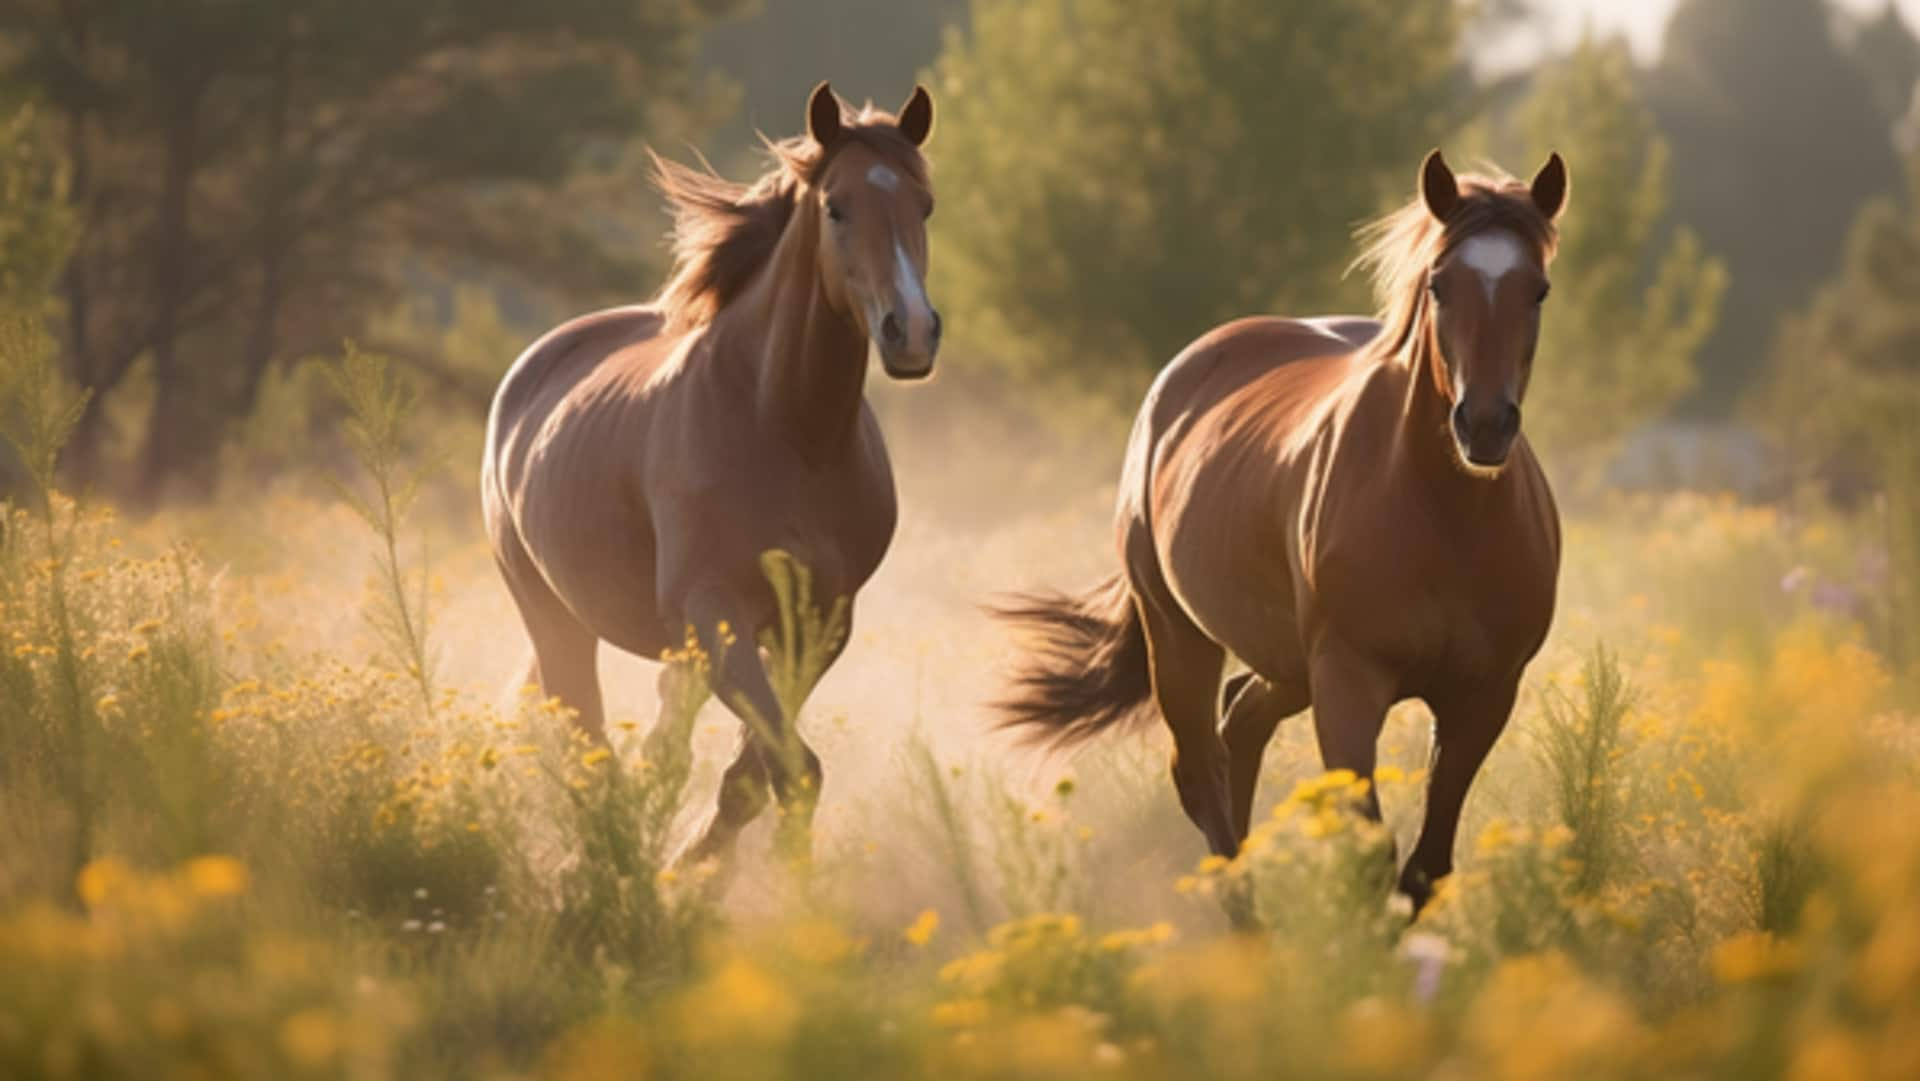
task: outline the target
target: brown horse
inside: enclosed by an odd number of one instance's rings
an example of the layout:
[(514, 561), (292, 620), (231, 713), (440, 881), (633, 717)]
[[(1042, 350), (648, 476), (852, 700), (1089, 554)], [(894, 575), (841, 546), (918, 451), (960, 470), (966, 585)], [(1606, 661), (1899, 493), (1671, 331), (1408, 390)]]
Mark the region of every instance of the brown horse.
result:
[[(518, 359), (499, 386), (491, 411), (480, 488), (494, 556), (533, 642), (532, 681), (576, 712), (577, 724), (594, 738), (605, 738), (595, 650), (601, 640), (643, 657), (660, 657), (696, 634), (708, 661), (710, 688), (748, 725), (722, 783), (714, 818), (688, 854), (695, 859), (723, 855), (739, 831), (766, 806), (769, 785), (803, 835), (822, 777), (818, 758), (799, 741), (762, 664), (760, 642), (779, 614), (760, 556), (780, 548), (810, 570), (818, 594), (847, 600), (875, 572), (896, 525), (896, 493), (882, 435), (863, 394), (870, 339), (890, 377), (913, 381), (930, 375), (942, 330), (923, 286), (932, 191), (920, 148), (932, 130), (932, 99), (919, 87), (896, 118), (871, 109), (849, 116), (824, 82), (810, 95), (807, 136), (769, 144), (774, 169), (748, 187), (656, 159), (656, 183), (677, 210), (674, 274), (654, 303), (590, 314), (549, 332)], [(662, 695), (687, 673), (671, 664), (662, 675)]]
[[(1455, 177), (1436, 150), (1422, 166), (1420, 198), (1369, 227), (1360, 264), (1373, 270), (1380, 320), (1247, 318), (1215, 329), (1189, 346), (1159, 375), (1136, 418), (1120, 483), (1116, 522), (1123, 572), (1083, 597), (1025, 596), (1001, 614), (1036, 633), (1041, 647), (1018, 673), (1001, 715), (1010, 726), (1037, 726), (1056, 742), (1073, 742), (1157, 706), (1174, 736), (1173, 778), (1184, 808), (1218, 855), (1233, 858), (1246, 836), (1263, 751), (1279, 721), (1312, 705), (1323, 765), (1371, 779), (1384, 715), (1398, 699), (1424, 698), (1436, 716), (1424, 828), (1399, 881), (1418, 907), (1450, 868), (1457, 821), (1472, 778), (1508, 720), (1523, 668), (1541, 645), (1553, 614), (1560, 545), (1557, 511), (1544, 475), (1519, 428), (1568, 174), (1556, 154), (1527, 187), (1506, 178)], [(1220, 688), (1228, 652), (1250, 669)], [(1370, 788), (1365, 811), (1380, 814)]]

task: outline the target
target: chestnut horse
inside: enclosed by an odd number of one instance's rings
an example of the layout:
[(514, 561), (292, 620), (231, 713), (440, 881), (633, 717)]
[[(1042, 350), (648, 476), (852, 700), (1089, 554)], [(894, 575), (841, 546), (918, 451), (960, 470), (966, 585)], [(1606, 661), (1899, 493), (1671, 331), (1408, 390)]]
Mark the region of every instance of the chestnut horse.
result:
[[(877, 569), (896, 528), (896, 492), (882, 434), (863, 394), (870, 339), (892, 378), (917, 381), (932, 373), (941, 323), (924, 290), (932, 191), (920, 148), (932, 130), (932, 99), (919, 87), (896, 118), (869, 108), (850, 116), (824, 82), (810, 95), (807, 136), (769, 144), (774, 168), (749, 187), (655, 159), (657, 185), (677, 210), (674, 274), (653, 303), (587, 315), (552, 330), (522, 354), (500, 384), (491, 409), (481, 483), (484, 516), (496, 560), (533, 643), (532, 682), (575, 712), (579, 728), (604, 740), (595, 648), (600, 641), (654, 659), (696, 637), (706, 655), (710, 689), (748, 725), (724, 777), (713, 818), (687, 856), (724, 856), (738, 832), (766, 806), (769, 785), (803, 836), (822, 779), (819, 759), (799, 741), (763, 666), (760, 644), (779, 612), (760, 557), (779, 548), (809, 569), (818, 595), (849, 600)], [(662, 675), (662, 695), (688, 672), (671, 664)]]
[[(1025, 596), (1000, 614), (1037, 633), (1040, 648), (1017, 673), (1001, 717), (1067, 744), (1157, 707), (1174, 735), (1173, 779), (1183, 806), (1217, 855), (1233, 858), (1246, 836), (1263, 752), (1279, 721), (1311, 706), (1323, 764), (1371, 780), (1383, 717), (1398, 699), (1424, 698), (1436, 718), (1424, 825), (1398, 885), (1420, 907), (1451, 868), (1455, 829), (1469, 785), (1510, 715), (1523, 668), (1541, 645), (1553, 615), (1560, 549), (1558, 515), (1544, 474), (1519, 429), (1568, 177), (1556, 154), (1527, 187), (1504, 177), (1455, 177), (1436, 150), (1422, 166), (1420, 197), (1362, 233), (1382, 312), (1379, 320), (1248, 318), (1219, 327), (1192, 343), (1159, 375), (1136, 417), (1120, 482), (1116, 524), (1123, 571), (1083, 597)], [(1220, 690), (1227, 654), (1249, 668)], [(1369, 787), (1364, 810), (1377, 820), (1378, 804)]]

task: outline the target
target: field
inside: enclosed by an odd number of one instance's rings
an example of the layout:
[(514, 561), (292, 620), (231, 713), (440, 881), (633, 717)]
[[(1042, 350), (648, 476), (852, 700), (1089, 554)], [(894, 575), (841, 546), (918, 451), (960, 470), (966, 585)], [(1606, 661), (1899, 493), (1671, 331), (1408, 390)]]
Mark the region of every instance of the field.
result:
[[(9, 1078), (1350, 1077), (1920, 1077), (1920, 693), (1902, 670), (1884, 522), (1876, 508), (1741, 504), (1730, 497), (1594, 495), (1570, 515), (1559, 619), (1508, 731), (1469, 801), (1457, 873), (1415, 923), (1389, 900), (1392, 853), (1416, 823), (1428, 734), (1422, 707), (1397, 710), (1382, 741), (1384, 829), (1345, 813), (1352, 778), (1319, 775), (1305, 719), (1284, 725), (1267, 762), (1256, 840), (1233, 866), (1211, 861), (1172, 798), (1162, 732), (1117, 735), (1074, 757), (1038, 755), (991, 731), (985, 706), (1015, 648), (978, 608), (1000, 589), (1086, 583), (1105, 568), (1116, 430), (1089, 419), (1085, 437), (1025, 440), (963, 412), (926, 424), (927, 397), (883, 402), (901, 464), (904, 522), (886, 567), (860, 599), (849, 651), (808, 702), (803, 728), (828, 770), (811, 860), (790, 859), (756, 823), (730, 876), (670, 868), (673, 850), (704, 814), (738, 726), (722, 709), (659, 707), (650, 663), (605, 656), (613, 750), (577, 744), (556, 709), (511, 685), (525, 641), (479, 537), (465, 454), (417, 459), (373, 366), (344, 378), (360, 438), (329, 486), (288, 482), (134, 520), (69, 496), (9, 512), (0, 557), (0, 1074)], [(1227, 893), (1250, 897), (1268, 930), (1235, 935), (1221, 912)], [(58, 436), (47, 416), (23, 440)]]

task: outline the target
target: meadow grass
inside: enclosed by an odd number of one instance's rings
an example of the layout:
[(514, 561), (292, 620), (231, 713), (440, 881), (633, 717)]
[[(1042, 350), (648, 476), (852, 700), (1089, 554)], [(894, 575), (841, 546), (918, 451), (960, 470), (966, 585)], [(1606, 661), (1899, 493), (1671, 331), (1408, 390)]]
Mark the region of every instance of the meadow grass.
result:
[[(648, 708), (638, 666), (611, 665), (609, 743), (579, 741), (557, 702), (498, 698), (498, 674), (523, 645), (470, 521), (406, 511), (433, 502), (399, 393), (374, 359), (356, 355), (339, 372), (359, 463), (331, 495), (277, 493), (133, 522), (51, 490), (50, 453), (72, 404), (17, 345), (9, 351), (6, 413), (43, 493), (8, 510), (0, 552), (0, 1069), (5, 1077), (673, 1078), (678, 1077), (1920, 1077), (1920, 697), (1888, 649), (1883, 613), (1822, 603), (1879, 541), (1872, 523), (1825, 510), (1810, 518), (1703, 496), (1639, 499), (1588, 509), (1570, 525), (1566, 599), (1552, 640), (1466, 811), (1457, 870), (1416, 922), (1390, 897), (1394, 855), (1411, 845), (1427, 752), (1424, 709), (1397, 709), (1382, 740), (1382, 825), (1351, 814), (1362, 780), (1318, 771), (1309, 723), (1287, 722), (1269, 755), (1254, 835), (1239, 861), (1209, 860), (1172, 799), (1162, 733), (1117, 735), (1070, 760), (1028, 754), (986, 732), (980, 705), (1009, 649), (970, 608), (983, 589), (1074, 572), (1105, 535), (1099, 506), (1026, 514), (957, 540), (913, 517), (833, 671), (818, 664), (848, 631), (846, 613), (775, 556), (767, 569), (790, 603), (771, 650), (784, 696), (814, 688), (802, 727), (828, 769), (810, 863), (780, 859), (771, 821), (748, 833), (732, 883), (671, 859), (706, 811), (738, 724), (698, 688)], [(1226, 904), (1251, 904), (1265, 931), (1229, 932)]]

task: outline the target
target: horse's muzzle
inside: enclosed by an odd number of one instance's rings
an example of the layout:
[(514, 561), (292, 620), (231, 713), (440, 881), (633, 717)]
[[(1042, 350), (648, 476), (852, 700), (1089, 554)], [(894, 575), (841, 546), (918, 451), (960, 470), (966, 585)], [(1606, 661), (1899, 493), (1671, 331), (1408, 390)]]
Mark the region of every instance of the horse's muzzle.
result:
[(1521, 413), (1518, 405), (1510, 401), (1491, 408), (1471, 409), (1464, 403), (1457, 405), (1451, 415), (1452, 430), (1462, 456), (1469, 465), (1484, 469), (1497, 469), (1505, 464), (1520, 431)]
[(928, 309), (929, 318), (913, 333), (906, 322), (890, 311), (883, 317), (875, 337), (883, 368), (889, 377), (903, 381), (917, 381), (927, 378), (932, 374), (941, 338), (942, 326), (938, 312)]

